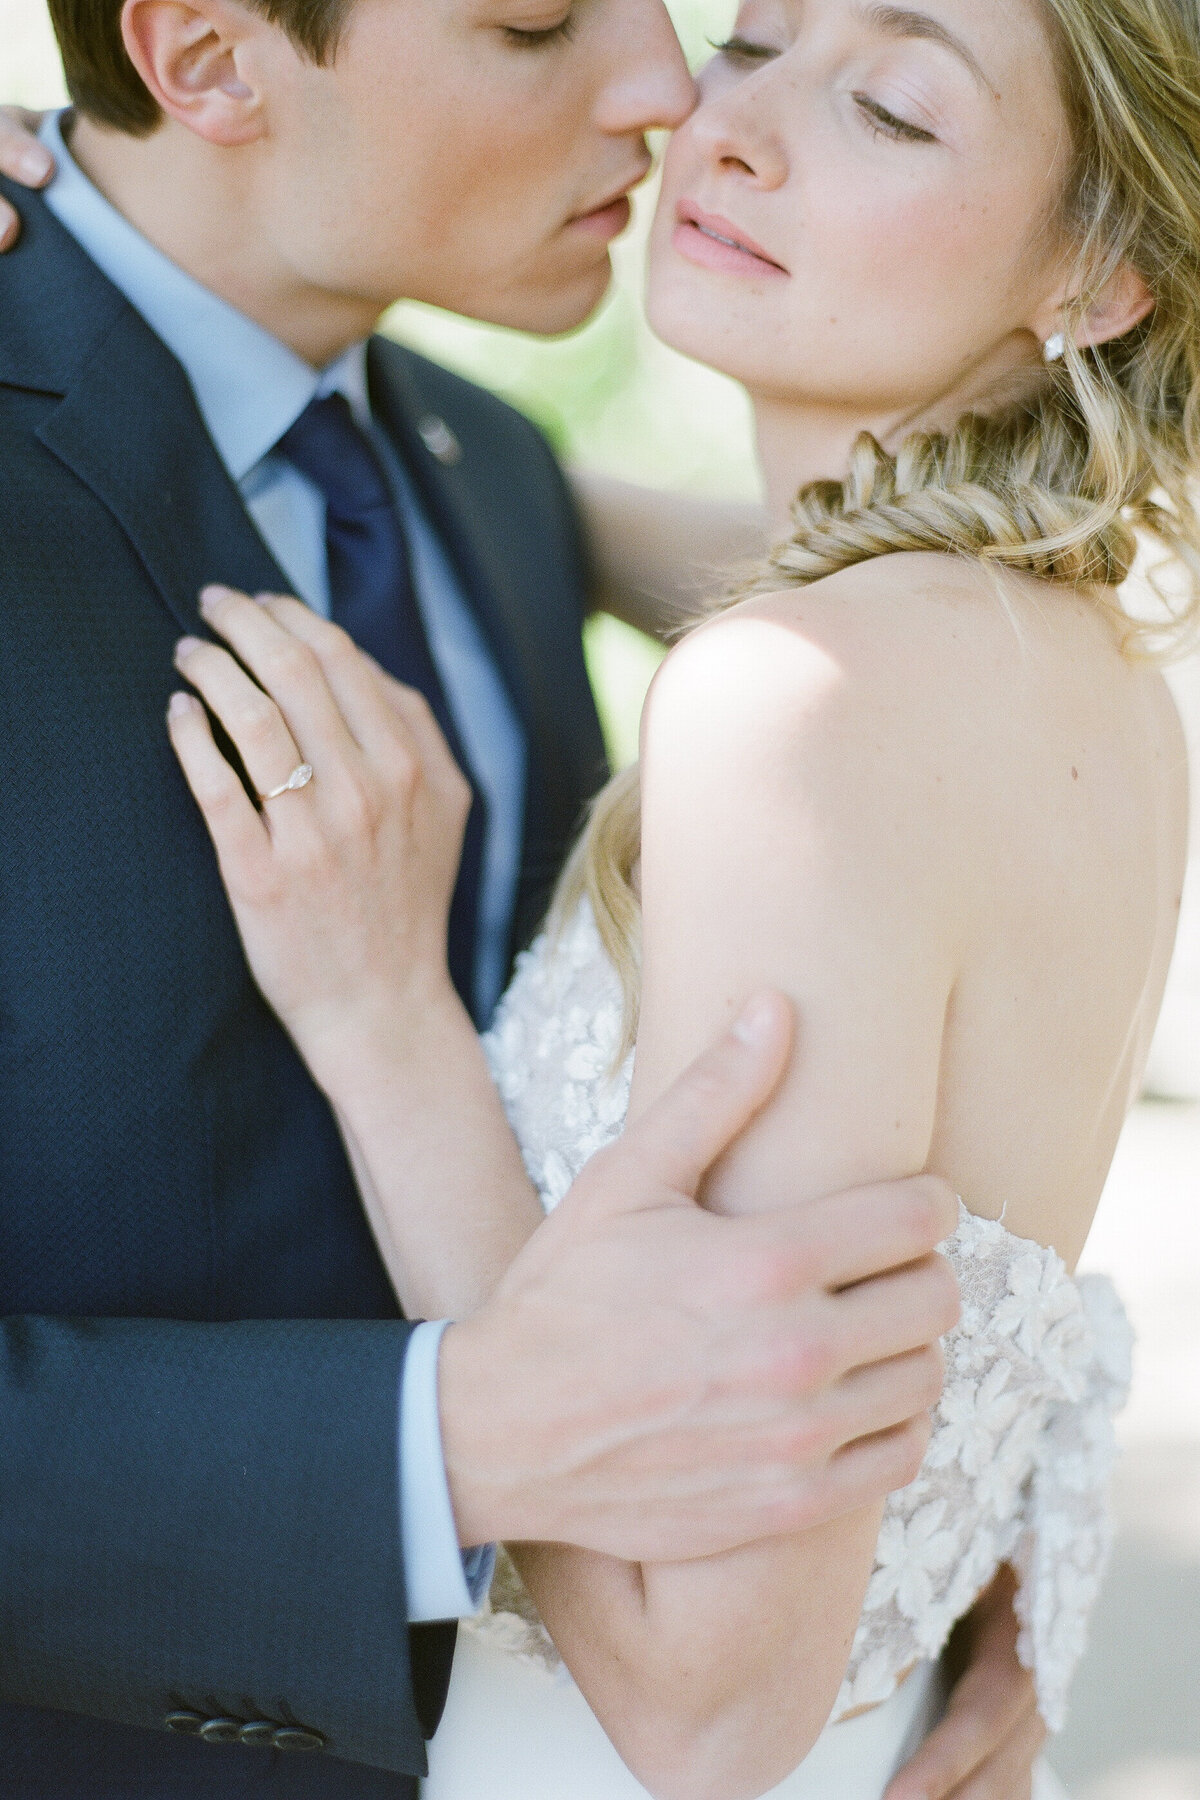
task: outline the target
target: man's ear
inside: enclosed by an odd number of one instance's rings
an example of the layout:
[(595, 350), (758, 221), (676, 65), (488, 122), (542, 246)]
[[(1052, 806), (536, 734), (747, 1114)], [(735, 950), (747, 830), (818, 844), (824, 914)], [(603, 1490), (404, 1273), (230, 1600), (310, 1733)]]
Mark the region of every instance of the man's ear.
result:
[(246, 48), (258, 23), (241, 7), (226, 0), (126, 0), (120, 18), (124, 44), (136, 70), (163, 112), (213, 144), (234, 146), (262, 137), (265, 127), (260, 98), (251, 79), (246, 79)]
[[(1118, 338), (1138, 324), (1152, 311), (1155, 303), (1153, 294), (1141, 274), (1129, 262), (1123, 262), (1106, 284), (1103, 291), (1074, 326), (1071, 335), (1076, 345), (1082, 349)], [(1061, 296), (1057, 302), (1047, 307), (1032, 329), (1042, 342), (1062, 329), (1062, 318), (1067, 305)]]

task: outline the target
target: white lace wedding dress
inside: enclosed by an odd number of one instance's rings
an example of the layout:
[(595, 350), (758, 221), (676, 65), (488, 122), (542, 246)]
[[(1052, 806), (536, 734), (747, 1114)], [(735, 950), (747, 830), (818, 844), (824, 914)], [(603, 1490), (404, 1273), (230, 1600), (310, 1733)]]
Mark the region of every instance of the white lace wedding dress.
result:
[[(961, 1281), (962, 1320), (945, 1341), (947, 1376), (919, 1479), (889, 1498), (850, 1663), (829, 1723), (804, 1763), (773, 1792), (770, 1800), (875, 1800), (938, 1715), (942, 1699), (936, 1661), (953, 1626), (1007, 1559), (1019, 1573), (1020, 1656), (1034, 1672), (1040, 1709), (1051, 1729), (1059, 1728), (1111, 1539), (1107, 1488), (1114, 1455), (1112, 1419), (1128, 1388), (1130, 1331), (1115, 1291), (1102, 1276), (1070, 1277), (1057, 1254), (960, 1208), (958, 1228), (943, 1247)], [(425, 1800), (645, 1800), (645, 1791), (624, 1768), (560, 1660), (511, 1564), (502, 1554), (488, 1612), (462, 1629), (445, 1716), (432, 1746)], [(622, 1129), (633, 1060), (611, 1075), (621, 1027), (620, 988), (586, 905), (557, 939), (544, 935), (523, 958), (484, 1047), (531, 1177), (548, 1209), (558, 1202), (586, 1161)], [(1044, 1767), (1035, 1794), (1048, 1800), (1062, 1791)]]

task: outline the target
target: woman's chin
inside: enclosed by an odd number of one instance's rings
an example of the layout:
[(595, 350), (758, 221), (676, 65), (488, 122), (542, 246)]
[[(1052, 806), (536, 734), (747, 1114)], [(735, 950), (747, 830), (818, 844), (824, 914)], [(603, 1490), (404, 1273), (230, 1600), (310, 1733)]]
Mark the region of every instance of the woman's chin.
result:
[(665, 345), (690, 359), (741, 381), (749, 379), (745, 325), (726, 315), (714, 293), (695, 292), (688, 284), (672, 277), (657, 281), (652, 267), (646, 290), (646, 317), (652, 333)]

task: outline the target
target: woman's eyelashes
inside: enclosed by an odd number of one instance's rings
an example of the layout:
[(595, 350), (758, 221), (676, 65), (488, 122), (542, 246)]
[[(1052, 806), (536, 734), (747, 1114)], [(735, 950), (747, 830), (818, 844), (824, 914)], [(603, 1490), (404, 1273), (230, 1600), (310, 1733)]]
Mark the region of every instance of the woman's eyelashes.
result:
[(707, 40), (713, 50), (730, 62), (761, 62), (782, 54), (779, 50), (768, 45), (757, 44), (735, 34), (729, 38), (721, 41)]
[(937, 141), (936, 135), (930, 131), (898, 117), (864, 93), (854, 93), (853, 98), (869, 129), (876, 135), (887, 136), (897, 141), (933, 143)]

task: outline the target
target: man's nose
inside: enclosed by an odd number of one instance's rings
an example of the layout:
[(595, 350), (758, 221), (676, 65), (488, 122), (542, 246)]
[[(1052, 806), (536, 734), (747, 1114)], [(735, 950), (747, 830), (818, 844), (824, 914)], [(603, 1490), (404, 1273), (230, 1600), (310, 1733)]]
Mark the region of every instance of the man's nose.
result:
[(679, 127), (696, 105), (697, 92), (680, 44), (663, 0), (625, 0), (621, 25), (621, 54), (599, 102), (598, 118), (603, 130), (616, 135)]

